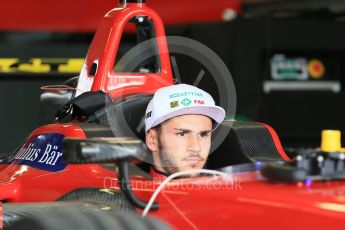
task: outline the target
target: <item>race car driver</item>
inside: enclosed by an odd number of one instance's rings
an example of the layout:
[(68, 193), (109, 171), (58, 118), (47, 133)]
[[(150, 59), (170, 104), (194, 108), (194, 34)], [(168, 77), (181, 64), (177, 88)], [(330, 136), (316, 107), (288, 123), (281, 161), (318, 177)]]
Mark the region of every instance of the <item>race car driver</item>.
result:
[[(191, 85), (183, 84), (178, 84), (159, 89), (155, 93), (146, 110), (145, 120), (146, 142), (148, 149), (152, 152), (153, 162), (153, 166), (150, 172), (153, 177), (159, 179), (164, 179), (165, 177), (174, 173), (191, 169), (202, 169), (204, 166), (208, 157), (211, 145), (211, 134), (215, 127), (224, 120), (225, 112), (223, 108), (216, 106), (212, 96), (205, 91)], [(191, 178), (199, 174), (190, 174)]]

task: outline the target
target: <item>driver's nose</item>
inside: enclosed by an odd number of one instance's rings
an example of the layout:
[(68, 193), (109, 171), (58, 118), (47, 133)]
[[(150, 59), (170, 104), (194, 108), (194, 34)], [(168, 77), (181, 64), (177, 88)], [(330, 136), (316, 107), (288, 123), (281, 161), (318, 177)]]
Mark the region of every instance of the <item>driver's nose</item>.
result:
[(194, 134), (190, 135), (188, 142), (188, 149), (186, 150), (194, 152), (195, 153), (199, 153), (201, 151), (201, 147), (199, 137), (197, 134)]

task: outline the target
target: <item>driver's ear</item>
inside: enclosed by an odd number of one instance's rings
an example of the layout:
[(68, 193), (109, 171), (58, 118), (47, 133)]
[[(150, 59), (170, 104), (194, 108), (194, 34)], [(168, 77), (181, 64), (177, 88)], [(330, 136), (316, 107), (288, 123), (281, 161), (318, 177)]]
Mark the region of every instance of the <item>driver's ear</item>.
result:
[(154, 152), (158, 150), (158, 134), (156, 130), (155, 129), (151, 129), (146, 132), (146, 139), (145, 137), (146, 144), (148, 148), (151, 152)]

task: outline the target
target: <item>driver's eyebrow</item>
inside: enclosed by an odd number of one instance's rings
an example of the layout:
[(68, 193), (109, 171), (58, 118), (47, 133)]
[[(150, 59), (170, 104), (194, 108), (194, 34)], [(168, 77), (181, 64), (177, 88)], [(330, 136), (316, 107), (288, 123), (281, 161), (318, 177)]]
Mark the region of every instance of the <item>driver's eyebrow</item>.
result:
[(203, 130), (205, 131), (201, 131), (200, 133), (204, 133), (204, 134), (213, 132), (213, 130)]
[[(177, 131), (189, 133), (193, 131), (189, 129), (177, 128), (173, 128)], [(206, 134), (206, 133), (210, 133), (214, 130), (204, 130), (197, 133), (201, 133)]]
[(176, 132), (177, 131), (184, 132), (189, 133), (187, 132), (192, 132), (192, 130), (188, 129), (178, 128), (174, 128)]

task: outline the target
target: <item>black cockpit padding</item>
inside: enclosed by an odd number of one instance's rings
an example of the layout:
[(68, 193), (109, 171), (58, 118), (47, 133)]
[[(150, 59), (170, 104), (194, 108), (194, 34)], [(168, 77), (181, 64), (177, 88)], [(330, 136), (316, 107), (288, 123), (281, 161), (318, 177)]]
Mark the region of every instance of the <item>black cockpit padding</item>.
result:
[[(142, 94), (138, 95), (133, 95), (113, 102), (108, 104), (103, 108), (96, 112), (95, 112), (93, 116), (89, 118), (88, 123), (96, 123), (105, 126), (109, 127), (109, 128), (115, 137), (133, 137), (138, 138), (145, 142), (145, 128), (144, 121), (146, 109), (153, 95), (145, 95)], [(138, 165), (141, 169), (148, 172), (150, 168), (153, 161), (151, 154), (148, 154), (142, 163)]]
[(111, 100), (108, 94), (107, 94), (102, 91), (95, 92), (91, 91), (90, 92), (86, 92), (74, 98), (70, 101), (67, 104), (57, 111), (56, 117), (59, 122), (69, 122), (75, 119), (82, 120), (87, 119), (93, 115), (96, 111), (101, 109), (105, 107)]
[(209, 157), (207, 165), (207, 168), (212, 169), (216, 169), (227, 166), (244, 163), (248, 163), (258, 161), (284, 161), (278, 150), (276, 145), (270, 133), (265, 126), (259, 123), (255, 122), (229, 121), (225, 121), (219, 126), (229, 128), (229, 133), (219, 146)]
[(152, 98), (152, 95), (135, 95), (124, 98), (126, 99), (119, 101), (115, 101), (105, 107), (94, 113), (94, 115), (88, 121), (92, 123), (97, 123), (102, 125), (109, 126), (116, 137), (135, 137), (145, 141), (145, 131), (144, 118), (146, 109), (148, 104)]

